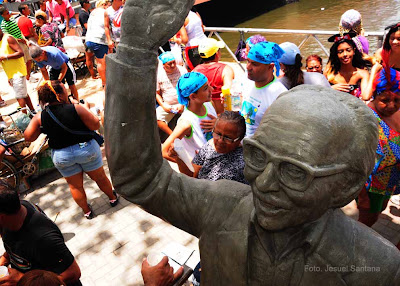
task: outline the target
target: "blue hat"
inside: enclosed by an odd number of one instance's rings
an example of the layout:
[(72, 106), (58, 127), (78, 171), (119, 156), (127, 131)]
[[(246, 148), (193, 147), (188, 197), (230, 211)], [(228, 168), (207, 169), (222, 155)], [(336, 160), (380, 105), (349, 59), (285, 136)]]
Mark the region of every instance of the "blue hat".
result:
[(301, 53), (298, 47), (294, 44), (290, 42), (285, 42), (279, 45), (279, 47), (281, 47), (284, 52), (284, 53), (280, 59), (278, 61), (286, 65), (295, 65), (296, 55)]
[(189, 98), (190, 94), (194, 93), (208, 81), (207, 77), (200, 73), (196, 72), (192, 72), (184, 74), (180, 77), (176, 86), (177, 93), (178, 97), (178, 102), (183, 105), (188, 106), (189, 102)]
[(271, 42), (262, 42), (255, 44), (250, 50), (247, 56), (247, 58), (260, 63), (264, 64), (268, 64), (275, 63), (276, 73), (279, 77), (280, 66), (279, 65), (278, 59), (280, 59), (285, 52), (275, 43)]
[(175, 59), (175, 58), (172, 52), (168, 51), (166, 52), (165, 52), (161, 54), (160, 54), (158, 58), (160, 59), (163, 64), (168, 63), (166, 62), (174, 61)]
[(373, 86), (376, 93), (377, 94), (379, 94), (385, 91), (391, 91), (395, 93), (399, 93), (400, 91), (400, 72), (399, 72), (392, 68), (388, 68), (386, 67), (381, 70), (375, 77)]

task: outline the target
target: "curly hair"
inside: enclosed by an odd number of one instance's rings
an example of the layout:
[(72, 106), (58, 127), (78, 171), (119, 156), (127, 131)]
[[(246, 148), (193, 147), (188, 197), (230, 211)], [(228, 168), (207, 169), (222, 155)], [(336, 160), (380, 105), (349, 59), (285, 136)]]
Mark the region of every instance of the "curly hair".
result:
[[(48, 81), (44, 84), (38, 87), (38, 94), (39, 102), (44, 103), (42, 104), (60, 102), (60, 99), (58, 95), (62, 94), (64, 92), (62, 84), (59, 80), (51, 80), (53, 81)], [(49, 83), (51, 83), (51, 87), (50, 88)]]

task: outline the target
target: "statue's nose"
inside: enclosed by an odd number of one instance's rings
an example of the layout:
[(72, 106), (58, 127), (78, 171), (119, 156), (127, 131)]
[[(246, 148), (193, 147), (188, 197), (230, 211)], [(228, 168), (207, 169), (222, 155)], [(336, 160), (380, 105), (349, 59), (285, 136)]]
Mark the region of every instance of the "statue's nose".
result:
[(279, 191), (279, 182), (275, 171), (275, 167), (273, 163), (269, 162), (263, 172), (257, 177), (255, 182), (256, 186), (259, 191), (264, 192)]

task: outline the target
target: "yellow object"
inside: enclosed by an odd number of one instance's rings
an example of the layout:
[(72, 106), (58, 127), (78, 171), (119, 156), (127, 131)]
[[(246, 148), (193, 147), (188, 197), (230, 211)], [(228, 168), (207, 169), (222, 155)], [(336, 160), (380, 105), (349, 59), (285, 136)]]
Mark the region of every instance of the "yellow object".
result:
[(8, 78), (8, 79), (25, 76), (27, 75), (27, 71), (23, 56), (19, 58), (15, 59), (8, 59), (8, 54), (9, 55), (14, 53), (14, 50), (12, 50), (8, 43), (8, 37), (13, 37), (7, 34), (4, 34), (2, 39), (0, 42), (0, 55), (6, 55), (7, 59), (1, 61), (1, 63), (6, 74)]
[(224, 110), (229, 111), (233, 110), (232, 109), (232, 102), (230, 90), (228, 87), (222, 86), (221, 89), (221, 91), (224, 97)]

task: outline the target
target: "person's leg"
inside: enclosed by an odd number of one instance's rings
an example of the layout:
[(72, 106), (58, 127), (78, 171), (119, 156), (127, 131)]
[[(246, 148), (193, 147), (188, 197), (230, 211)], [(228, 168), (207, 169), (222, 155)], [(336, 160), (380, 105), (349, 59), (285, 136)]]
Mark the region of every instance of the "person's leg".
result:
[(91, 210), (88, 205), (87, 200), (86, 194), (83, 187), (83, 172), (80, 173), (69, 177), (65, 178), (68, 184), (73, 198), (78, 205), (82, 209), (85, 214), (90, 212)]
[[(17, 100), (19, 104), (19, 106), (23, 107), (27, 106), (31, 111), (34, 111), (34, 108), (29, 95), (27, 97), (23, 98), (17, 98)], [(25, 110), (24, 113), (26, 113)]]
[(172, 130), (171, 130), (166, 122), (159, 120), (157, 120), (157, 124), (160, 129), (167, 134), (170, 135), (172, 134)]
[(70, 89), (72, 96), (73, 94), (74, 99), (78, 100), (79, 102), (79, 97), (77, 89), (75, 84), (71, 85), (69, 85), (69, 89)]
[[(15, 93), (15, 97), (18, 102), (20, 107), (24, 107), (27, 106), (33, 111), (34, 109), (32, 103), (28, 94), (27, 93), (27, 88), (26, 79), (25, 75), (20, 77), (14, 78), (10, 80), (12, 86)], [(26, 111), (23, 112), (26, 113)]]
[(86, 60), (86, 65), (92, 78), (95, 79), (99, 78), (98, 77), (95, 72), (94, 69), (94, 62), (93, 64), (94, 53), (89, 50), (87, 50), (85, 54)]
[(118, 198), (113, 194), (113, 188), (111, 183), (109, 179), (105, 173), (103, 166), (93, 171), (88, 171), (86, 172), (91, 179), (94, 180), (100, 189), (102, 191), (107, 195), (110, 200), (114, 200)]
[(102, 85), (105, 86), (106, 84), (106, 64), (105, 57), (101, 58), (96, 58), (97, 62), (97, 69), (99, 74), (102, 81)]
[(27, 74), (26, 79), (29, 80), (30, 78), (30, 76), (32, 68), (32, 60), (30, 60), (26, 62)]

